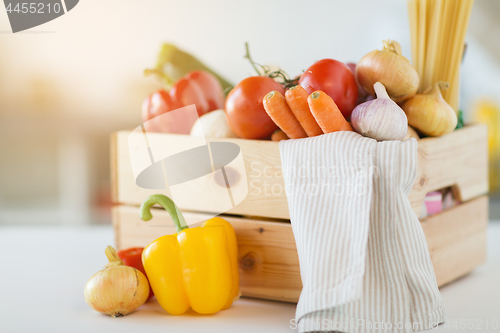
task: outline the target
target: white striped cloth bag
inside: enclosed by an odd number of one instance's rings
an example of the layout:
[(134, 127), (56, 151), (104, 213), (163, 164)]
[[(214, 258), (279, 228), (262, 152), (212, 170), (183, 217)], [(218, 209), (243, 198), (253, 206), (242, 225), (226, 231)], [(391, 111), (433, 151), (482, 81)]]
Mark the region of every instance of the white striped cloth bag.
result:
[(417, 142), (414, 138), (404, 141), (390, 141), (378, 142), (353, 132), (337, 132), (306, 139), (280, 141), (280, 150), (291, 221), (298, 252), (303, 288), (296, 310), (296, 321), (299, 332), (413, 332), (427, 330), (446, 320), (446, 311), (436, 281), (424, 234), (419, 222), (411, 207), (408, 196), (417, 175)]

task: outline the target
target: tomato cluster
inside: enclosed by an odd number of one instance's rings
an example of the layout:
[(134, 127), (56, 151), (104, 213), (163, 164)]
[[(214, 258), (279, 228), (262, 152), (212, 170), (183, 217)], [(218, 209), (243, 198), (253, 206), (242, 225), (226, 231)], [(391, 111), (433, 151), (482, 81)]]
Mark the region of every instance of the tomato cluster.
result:
[[(269, 77), (263, 76), (253, 76), (245, 79), (235, 86), (226, 99), (225, 108), (229, 124), (235, 133), (242, 138), (251, 139), (267, 139), (278, 128), (265, 111), (263, 104), (263, 97), (271, 91), (285, 92), (283, 86)], [(352, 71), (343, 63), (333, 59), (323, 59), (313, 64), (301, 75), (299, 83), (309, 94), (320, 89), (333, 99), (346, 119), (348, 119), (357, 102), (358, 94), (358, 87)]]
[[(143, 120), (147, 131), (188, 134), (196, 119), (191, 116), (180, 114), (174, 114), (170, 117), (157, 117), (168, 112), (192, 104), (196, 105), (199, 116), (224, 106), (224, 99), (221, 85), (216, 77), (207, 71), (197, 70), (189, 73), (177, 81), (169, 91), (162, 89), (148, 96), (143, 105)], [(286, 89), (284, 84), (278, 82), (270, 76), (262, 75), (245, 78), (231, 90), (225, 101), (225, 110), (228, 122), (231, 128), (237, 136), (247, 139), (269, 139), (278, 127), (269, 116), (263, 106), (263, 99), (269, 92), (274, 91), (284, 94)], [(315, 91), (322, 91), (332, 98), (345, 118), (348, 119), (357, 102), (358, 96), (358, 88), (353, 72), (343, 63), (333, 59), (322, 59), (310, 66), (295, 82), (301, 86), (310, 94)]]

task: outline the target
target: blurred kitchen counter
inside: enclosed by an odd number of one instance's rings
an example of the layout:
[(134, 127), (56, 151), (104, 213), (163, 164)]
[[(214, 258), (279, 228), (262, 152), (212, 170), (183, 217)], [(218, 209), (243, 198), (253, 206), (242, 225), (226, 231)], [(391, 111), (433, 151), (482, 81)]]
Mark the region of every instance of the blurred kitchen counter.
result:
[[(202, 316), (192, 312), (182, 316), (172, 316), (165, 313), (154, 299), (129, 316), (115, 319), (102, 315), (90, 309), (83, 299), (83, 288), (88, 279), (106, 264), (105, 247), (115, 242), (111, 226), (0, 226), (0, 252), (2, 256), (2, 271), (0, 289), (0, 314), (2, 331), (9, 332), (149, 332), (235, 332), (295, 332), (290, 327), (290, 320), (294, 318), (295, 304), (266, 301), (244, 298), (229, 309), (212, 316)], [(450, 325), (456, 320), (473, 321), (475, 325), (482, 324), (482, 329), (437, 328), (449, 332), (500, 332), (491, 328), (492, 320), (500, 321), (500, 222), (489, 224), (489, 244), (488, 261), (468, 275), (440, 289), (447, 307)], [(490, 322), (490, 329), (486, 329), (486, 321)]]

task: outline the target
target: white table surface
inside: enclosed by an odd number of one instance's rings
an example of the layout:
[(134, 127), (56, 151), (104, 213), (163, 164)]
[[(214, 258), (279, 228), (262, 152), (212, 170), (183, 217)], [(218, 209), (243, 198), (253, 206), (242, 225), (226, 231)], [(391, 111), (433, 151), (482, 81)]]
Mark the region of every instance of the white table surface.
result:
[[(0, 332), (118, 332), (122, 333), (153, 332), (260, 332), (296, 332), (290, 326), (290, 320), (294, 318), (295, 304), (266, 301), (244, 298), (237, 302), (229, 309), (211, 316), (204, 316), (191, 313), (181, 316), (172, 316), (163, 311), (154, 298), (135, 312), (125, 317), (112, 319), (89, 308), (83, 297), (83, 288), (89, 278), (107, 263), (103, 249), (114, 241), (111, 226), (67, 227), (28, 227), (0, 226), (0, 249), (1, 257), (0, 292)], [(490, 223), (488, 261), (470, 274), (440, 289), (447, 307), (450, 324), (455, 320), (473, 320), (475, 325), (482, 323), (481, 329), (467, 329), (441, 327), (436, 330), (452, 332), (500, 332), (500, 328), (491, 328), (492, 319), (500, 321), (500, 223)], [(486, 320), (490, 321), (490, 328), (486, 330)]]

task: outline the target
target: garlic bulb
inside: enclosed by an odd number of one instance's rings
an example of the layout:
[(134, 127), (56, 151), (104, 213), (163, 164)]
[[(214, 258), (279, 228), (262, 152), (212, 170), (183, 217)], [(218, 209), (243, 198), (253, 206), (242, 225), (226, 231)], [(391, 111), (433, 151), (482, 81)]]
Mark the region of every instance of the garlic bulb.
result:
[(215, 110), (205, 114), (198, 118), (191, 129), (190, 136), (197, 137), (220, 138), (237, 138), (237, 135), (233, 131), (229, 125), (227, 120), (226, 115), (224, 110)]
[(149, 293), (149, 285), (146, 277), (139, 271), (133, 267), (125, 266), (118, 256), (113, 247), (109, 246), (104, 250), (109, 262), (103, 269), (92, 276), (87, 283), (84, 289), (84, 298), (88, 305), (93, 309), (99, 312), (109, 315), (114, 318), (123, 316), (135, 310), (147, 300)]
[(408, 123), (425, 135), (434, 136), (440, 136), (451, 132), (457, 127), (457, 115), (455, 111), (443, 98), (439, 89), (447, 89), (450, 85), (446, 82), (438, 82), (421, 94), (417, 94), (403, 104), (402, 107), (408, 118)]
[(383, 42), (383, 51), (375, 50), (365, 55), (357, 64), (355, 72), (357, 81), (370, 95), (375, 96), (375, 92), (373, 88), (375, 82), (381, 82), (385, 87), (389, 96), (396, 102), (401, 102), (416, 94), (419, 86), (419, 77), (417, 72), (411, 64), (408, 59), (401, 55), (401, 48), (398, 42), (389, 40)]
[(377, 98), (359, 105), (353, 110), (351, 117), (352, 125), (355, 131), (363, 135), (380, 141), (387, 140), (401, 140), (405, 138), (408, 128), (408, 124), (406, 116), (402, 109), (392, 100), (389, 97), (382, 82), (375, 82), (374, 87)]

